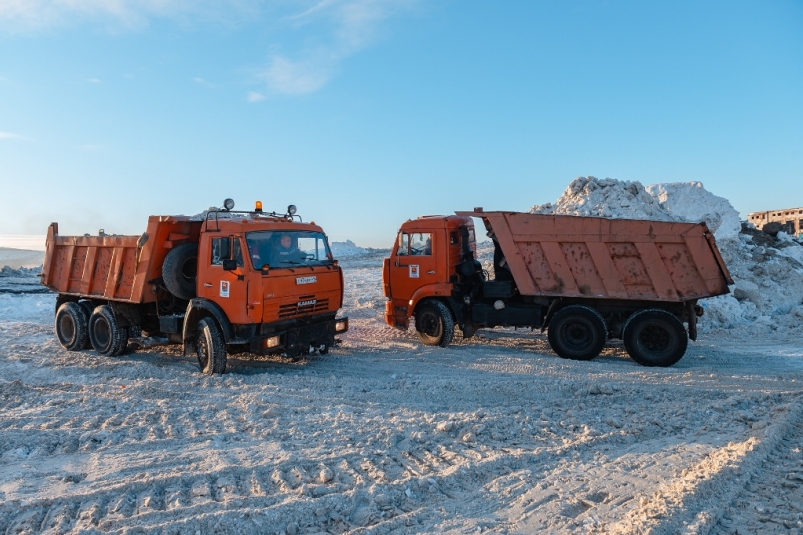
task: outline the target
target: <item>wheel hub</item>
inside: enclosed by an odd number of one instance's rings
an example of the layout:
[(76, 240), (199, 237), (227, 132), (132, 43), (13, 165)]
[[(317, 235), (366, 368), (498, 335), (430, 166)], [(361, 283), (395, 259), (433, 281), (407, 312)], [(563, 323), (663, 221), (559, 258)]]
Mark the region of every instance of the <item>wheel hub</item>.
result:
[(575, 348), (582, 348), (589, 344), (592, 338), (588, 326), (580, 322), (567, 323), (564, 328), (565, 340), (567, 344)]
[(659, 352), (664, 350), (670, 345), (670, 336), (666, 329), (656, 325), (646, 325), (639, 335), (639, 340), (644, 347), (646, 349), (653, 352)]

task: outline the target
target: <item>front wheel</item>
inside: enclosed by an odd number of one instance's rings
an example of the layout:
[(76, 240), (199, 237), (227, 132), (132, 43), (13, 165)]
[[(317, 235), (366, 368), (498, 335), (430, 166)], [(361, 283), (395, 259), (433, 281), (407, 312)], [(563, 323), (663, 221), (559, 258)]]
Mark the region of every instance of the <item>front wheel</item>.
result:
[(451, 343), (454, 333), (454, 321), (450, 312), (446, 305), (439, 301), (428, 301), (418, 306), (415, 315), (415, 326), (418, 337), (424, 345), (446, 347)]
[(210, 317), (205, 317), (199, 321), (196, 332), (196, 344), (198, 361), (201, 372), (207, 375), (222, 374), (225, 372), (227, 360), (226, 346), (220, 329), (214, 319)]
[(647, 366), (668, 367), (679, 361), (683, 356), (687, 348), (688, 340), (687, 332), (679, 319), (671, 313), (661, 309), (648, 309), (634, 313), (624, 325), (622, 338), (624, 347), (633, 360), (642, 365)]
[(604, 320), (598, 312), (590, 307), (579, 305), (570, 305), (556, 312), (549, 323), (548, 332), (548, 340), (552, 348), (561, 358), (577, 360), (590, 360), (597, 356), (604, 347), (607, 337), (607, 330)]

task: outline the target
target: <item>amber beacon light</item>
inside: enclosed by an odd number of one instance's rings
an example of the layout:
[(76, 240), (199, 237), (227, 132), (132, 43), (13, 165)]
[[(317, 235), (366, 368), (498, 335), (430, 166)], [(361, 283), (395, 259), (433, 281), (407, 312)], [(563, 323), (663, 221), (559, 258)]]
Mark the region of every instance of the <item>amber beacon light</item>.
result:
[(261, 201), (256, 201), (255, 204), (255, 212), (262, 212), (263, 210)]

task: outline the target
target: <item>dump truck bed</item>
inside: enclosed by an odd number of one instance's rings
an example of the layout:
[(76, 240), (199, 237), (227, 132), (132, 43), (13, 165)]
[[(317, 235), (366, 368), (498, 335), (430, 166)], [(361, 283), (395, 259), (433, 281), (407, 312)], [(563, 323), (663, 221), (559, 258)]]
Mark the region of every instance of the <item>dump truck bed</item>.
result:
[(52, 223), (48, 230), (42, 277), (43, 284), (53, 291), (62, 294), (116, 301), (136, 303), (155, 302), (156, 296), (147, 282), (160, 277), (163, 260), (171, 248), (182, 243), (197, 242), (202, 223), (183, 216), (151, 216), (145, 233), (140, 236), (59, 236), (57, 223)]
[(511, 212), (455, 212), (460, 216), (481, 217), (489, 223), (495, 234), (520, 294), (527, 296), (550, 296), (681, 302), (729, 293), (728, 286), (733, 282), (716, 246), (713, 235), (704, 223), (686, 223), (535, 214)]

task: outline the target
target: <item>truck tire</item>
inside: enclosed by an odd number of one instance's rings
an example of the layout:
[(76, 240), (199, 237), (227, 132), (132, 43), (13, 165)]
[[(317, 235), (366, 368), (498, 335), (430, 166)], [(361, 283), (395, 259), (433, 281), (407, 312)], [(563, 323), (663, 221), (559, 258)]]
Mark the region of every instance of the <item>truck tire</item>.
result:
[(118, 326), (116, 319), (110, 306), (106, 305), (102, 305), (95, 308), (89, 320), (89, 337), (93, 348), (97, 353), (107, 356), (119, 356), (126, 350), (128, 338), (128, 333), (126, 328)]
[(173, 248), (166, 256), (162, 266), (162, 279), (169, 292), (181, 299), (190, 300), (196, 296), (196, 281), (197, 275), (198, 245), (193, 243), (186, 243)]
[(203, 317), (198, 324), (196, 334), (196, 344), (198, 361), (201, 372), (207, 375), (219, 374), (223, 374), (226, 368), (227, 358), (226, 348), (222, 333), (215, 320), (211, 317)]
[(688, 343), (687, 333), (681, 321), (673, 314), (661, 309), (646, 309), (637, 312), (630, 316), (624, 325), (622, 338), (624, 346), (627, 352), (634, 361), (644, 366), (668, 367), (679, 361), (685, 353)]
[(607, 340), (607, 328), (601, 315), (595, 310), (589, 307), (580, 305), (571, 305), (557, 311), (550, 320), (548, 328), (548, 340), (552, 348), (561, 358), (577, 360), (591, 360), (601, 352)]
[(454, 322), (451, 313), (445, 304), (439, 301), (431, 300), (423, 303), (418, 306), (415, 314), (415, 326), (418, 337), (423, 344), (430, 346), (434, 346), (447, 347), (452, 341), (454, 334)]
[(85, 300), (77, 302), (81, 305), (84, 310), (87, 323), (87, 333), (83, 349), (92, 349), (91, 341), (89, 336), (88, 327), (89, 320), (95, 308), (91, 301)]
[(55, 329), (60, 345), (70, 351), (82, 350), (86, 348), (88, 336), (88, 320), (89, 316), (84, 308), (78, 302), (65, 302), (59, 308), (55, 317)]

